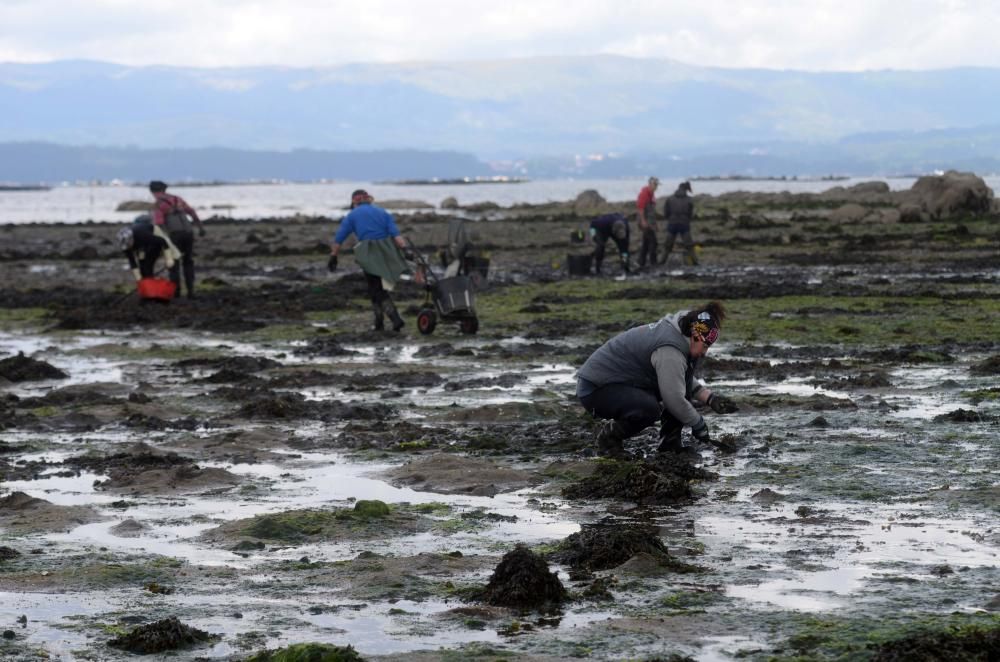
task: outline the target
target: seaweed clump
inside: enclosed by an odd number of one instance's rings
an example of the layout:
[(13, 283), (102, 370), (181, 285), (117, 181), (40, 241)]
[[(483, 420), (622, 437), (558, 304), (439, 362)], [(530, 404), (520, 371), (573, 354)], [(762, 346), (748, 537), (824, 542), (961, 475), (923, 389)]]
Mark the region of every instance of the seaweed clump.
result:
[(137, 654), (148, 654), (180, 649), (188, 647), (217, 638), (219, 636), (183, 624), (174, 616), (135, 628), (129, 632), (109, 641), (109, 646)]
[(980, 661), (985, 662), (1000, 659), (1000, 627), (988, 628), (972, 626), (963, 628), (955, 628), (938, 632), (926, 632), (877, 645), (872, 662), (907, 662), (911, 660), (921, 660), (925, 662), (952, 662), (959, 660)]
[(248, 658), (246, 662), (364, 662), (364, 658), (358, 654), (354, 648), (349, 645), (345, 647), (319, 643), (301, 643), (272, 651), (266, 650)]
[(33, 359), (25, 356), (22, 351), (17, 354), (0, 360), (0, 377), (12, 382), (54, 379), (61, 379), (68, 378), (68, 374), (46, 362)]
[(660, 565), (681, 572), (697, 571), (696, 567), (681, 562), (669, 555), (667, 548), (659, 537), (655, 526), (612, 522), (601, 522), (582, 526), (580, 531), (567, 537), (559, 544), (557, 549), (548, 555), (549, 559), (579, 569), (594, 571), (606, 570), (619, 566), (638, 554), (645, 553), (657, 560)]
[(502, 557), (480, 598), (490, 605), (526, 609), (546, 608), (560, 605), (567, 600), (568, 593), (556, 574), (550, 571), (545, 560), (521, 543)]
[(659, 455), (653, 458), (634, 461), (602, 461), (592, 475), (580, 479), (564, 488), (562, 492), (564, 497), (571, 499), (612, 498), (626, 499), (641, 504), (670, 504), (691, 499), (690, 481), (696, 479), (715, 479), (717, 475), (679, 460), (674, 456)]

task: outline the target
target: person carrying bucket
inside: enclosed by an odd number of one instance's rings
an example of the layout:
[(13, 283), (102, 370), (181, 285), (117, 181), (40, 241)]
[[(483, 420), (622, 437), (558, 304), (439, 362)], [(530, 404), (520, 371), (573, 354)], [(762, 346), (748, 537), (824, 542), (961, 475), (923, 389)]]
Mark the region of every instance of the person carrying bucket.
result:
[(407, 249), (405, 241), (401, 236), (393, 216), (385, 210), (372, 204), (373, 199), (363, 188), (352, 192), (350, 212), (343, 217), (332, 242), (328, 266), (330, 273), (338, 269), (338, 257), (342, 244), (352, 234), (356, 236), (355, 256), (364, 273), (374, 315), (374, 331), (384, 330), (384, 318), (388, 315), (394, 331), (398, 332), (405, 324), (392, 301), (391, 292), (402, 274), (411, 272), (403, 251)]
[(589, 231), (595, 246), (593, 255), (594, 259), (594, 271), (596, 275), (600, 275), (604, 258), (606, 244), (609, 239), (613, 239), (618, 249), (622, 267), (623, 274), (630, 274), (629, 255), (629, 227), (627, 218), (622, 213), (608, 213), (591, 220)]
[(137, 217), (132, 225), (120, 229), (117, 235), (117, 244), (128, 260), (132, 275), (139, 286), (141, 299), (143, 283), (152, 282), (156, 275), (155, 265), (160, 256), (164, 257), (165, 265), (168, 269), (174, 265), (174, 259), (171, 253), (169, 241), (155, 232), (154, 227), (149, 216), (144, 214)]
[(594, 351), (578, 371), (576, 395), (583, 407), (594, 417), (603, 420), (598, 429), (596, 438), (598, 454), (621, 458), (628, 457), (623, 443), (660, 419), (659, 452), (699, 456), (697, 449), (683, 442), (681, 434), (683, 427), (690, 427), (692, 436), (700, 443), (714, 444), (704, 419), (694, 405), (707, 406), (717, 413), (731, 413), (739, 410), (731, 400), (712, 391), (694, 377), (711, 346), (717, 341), (726, 313), (722, 302), (712, 301), (699, 308), (670, 314), (653, 323), (635, 327), (615, 336)]

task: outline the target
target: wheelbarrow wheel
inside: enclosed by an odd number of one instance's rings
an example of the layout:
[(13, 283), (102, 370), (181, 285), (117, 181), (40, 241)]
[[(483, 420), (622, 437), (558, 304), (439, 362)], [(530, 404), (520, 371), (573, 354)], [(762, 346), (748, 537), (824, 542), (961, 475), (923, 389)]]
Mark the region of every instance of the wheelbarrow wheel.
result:
[(479, 326), (478, 317), (468, 317), (462, 319), (460, 323), (460, 328), (463, 334), (473, 334), (477, 333)]
[(436, 326), (437, 318), (435, 312), (431, 309), (424, 308), (418, 313), (417, 322), (418, 329), (421, 334), (428, 335), (432, 333)]

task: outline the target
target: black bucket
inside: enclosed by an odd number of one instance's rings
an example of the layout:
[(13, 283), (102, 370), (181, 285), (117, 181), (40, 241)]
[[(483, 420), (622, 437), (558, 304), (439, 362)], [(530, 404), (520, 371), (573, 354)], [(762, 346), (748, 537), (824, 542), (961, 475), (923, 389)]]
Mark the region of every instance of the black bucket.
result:
[(441, 314), (445, 315), (460, 311), (472, 311), (474, 307), (474, 298), (469, 278), (464, 275), (439, 280), (433, 288), (433, 296)]
[(589, 275), (591, 272), (592, 258), (593, 254), (587, 254), (583, 255), (567, 255), (567, 263), (570, 275)]

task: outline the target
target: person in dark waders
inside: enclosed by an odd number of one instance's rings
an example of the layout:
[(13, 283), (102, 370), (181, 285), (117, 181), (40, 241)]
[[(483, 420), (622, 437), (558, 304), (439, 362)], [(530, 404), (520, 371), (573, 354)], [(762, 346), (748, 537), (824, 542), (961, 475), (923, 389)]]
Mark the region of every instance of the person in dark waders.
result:
[(182, 266), (188, 298), (195, 298), (194, 289), (195, 279), (194, 254), (194, 232), (189, 218), (194, 220), (197, 225), (200, 237), (204, 237), (206, 233), (204, 225), (195, 210), (182, 197), (166, 193), (167, 184), (158, 180), (150, 181), (149, 189), (155, 199), (152, 215), (154, 227), (165, 231), (170, 241), (182, 255), (179, 263), (172, 264), (169, 270), (170, 276), (180, 294), (180, 272)]
[(664, 209), (664, 215), (667, 220), (667, 232), (661, 264), (666, 264), (678, 236), (679, 234), (686, 253), (686, 259), (689, 265), (697, 265), (698, 261), (690, 231), (690, 227), (694, 214), (694, 207), (690, 195), (692, 188), (690, 183), (686, 181), (680, 184), (674, 194), (666, 199)]
[(610, 213), (598, 217), (591, 221), (589, 231), (595, 246), (593, 255), (594, 263), (594, 273), (600, 276), (605, 254), (606, 244), (609, 239), (613, 239), (619, 253), (623, 274), (630, 274), (629, 255), (629, 227), (627, 218), (621, 213)]
[(717, 413), (731, 413), (738, 409), (731, 400), (715, 393), (694, 377), (711, 345), (717, 341), (726, 314), (722, 303), (713, 301), (697, 309), (669, 314), (656, 322), (632, 328), (610, 339), (591, 355), (577, 373), (577, 397), (585, 409), (596, 418), (604, 419), (597, 432), (597, 450), (600, 455), (618, 458), (628, 458), (623, 442), (659, 420), (660, 426), (658, 451), (699, 457), (698, 448), (682, 439), (682, 427), (690, 427), (694, 439), (703, 444), (713, 444), (707, 424), (695, 405), (706, 405)]
[(393, 217), (389, 212), (372, 204), (373, 199), (363, 188), (352, 192), (350, 211), (342, 220), (333, 240), (328, 265), (329, 272), (334, 272), (338, 267), (338, 257), (342, 244), (353, 233), (359, 241), (355, 247), (355, 257), (364, 273), (374, 315), (374, 331), (384, 331), (384, 318), (388, 317), (396, 333), (405, 325), (392, 300), (390, 293), (401, 275), (410, 271), (404, 253), (406, 246)]

